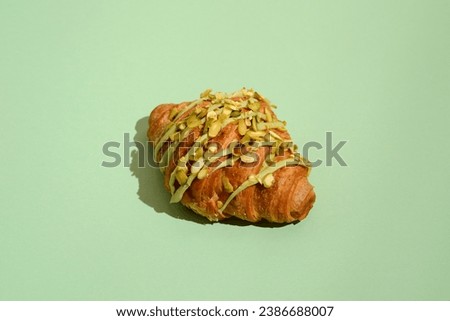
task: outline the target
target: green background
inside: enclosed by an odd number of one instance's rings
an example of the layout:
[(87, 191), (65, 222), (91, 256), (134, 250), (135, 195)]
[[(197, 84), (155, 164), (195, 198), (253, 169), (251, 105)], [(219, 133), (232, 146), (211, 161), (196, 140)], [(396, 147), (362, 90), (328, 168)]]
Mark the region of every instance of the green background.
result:
[[(423, 300), (450, 300), (450, 292), (449, 122), (450, 116), (450, 1), (152, 1), (0, 1), (0, 106), (1, 110), (0, 209), (0, 300)], [(317, 201), (308, 219), (298, 224), (271, 228), (266, 225), (208, 224), (179, 205), (170, 205), (158, 170), (136, 168), (136, 154), (130, 170), (123, 161), (135, 149), (123, 150), (124, 132), (140, 141), (145, 133), (145, 118), (157, 104), (194, 99), (207, 87), (222, 91), (234, 91), (244, 86), (255, 88), (277, 104), (279, 118), (288, 120), (288, 128), (298, 145), (313, 140), (325, 145), (325, 132), (333, 131), (333, 145), (342, 140), (349, 141), (339, 152), (349, 166), (321, 166), (313, 169), (310, 179), (317, 191)], [(102, 145), (109, 141), (121, 142), (122, 165), (112, 168), (103, 167), (101, 162), (113, 160), (102, 153)], [(311, 154), (310, 159), (325, 158), (324, 149)]]

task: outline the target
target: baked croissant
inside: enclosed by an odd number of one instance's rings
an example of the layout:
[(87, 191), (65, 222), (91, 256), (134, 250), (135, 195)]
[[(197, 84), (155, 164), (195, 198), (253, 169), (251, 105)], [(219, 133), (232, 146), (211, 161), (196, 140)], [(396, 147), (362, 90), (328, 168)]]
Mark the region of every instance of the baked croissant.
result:
[(243, 88), (236, 92), (229, 94), (207, 90), (201, 94), (198, 100), (176, 104), (163, 104), (156, 107), (151, 113), (149, 120), (148, 137), (153, 146), (153, 155), (163, 174), (165, 187), (171, 194), (171, 203), (179, 202), (212, 221), (219, 221), (233, 216), (251, 222), (263, 220), (279, 223), (288, 223), (304, 219), (312, 207), (315, 200), (315, 193), (307, 178), (311, 168), (310, 163), (298, 153), (285, 127), (286, 123), (278, 119), (272, 110), (277, 107), (256, 91)]

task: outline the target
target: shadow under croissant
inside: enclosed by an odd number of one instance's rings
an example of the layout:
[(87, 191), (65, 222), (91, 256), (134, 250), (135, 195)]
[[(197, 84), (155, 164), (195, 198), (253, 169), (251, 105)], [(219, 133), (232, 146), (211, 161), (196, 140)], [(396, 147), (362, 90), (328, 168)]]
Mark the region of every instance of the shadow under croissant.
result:
[[(136, 132), (134, 139), (137, 149), (132, 152), (132, 157), (130, 167), (133, 176), (137, 177), (139, 186), (137, 194), (141, 201), (151, 207), (158, 213), (165, 213), (174, 218), (205, 225), (214, 223), (203, 217), (195, 213), (180, 203), (172, 204), (169, 202), (170, 198), (170, 194), (165, 190), (163, 182), (163, 176), (157, 166), (153, 161), (153, 150), (147, 141), (148, 117), (143, 117), (137, 121), (135, 128)], [(242, 220), (233, 217), (219, 222), (217, 224), (225, 224), (237, 226), (253, 226), (273, 228), (280, 227), (299, 223), (273, 223), (265, 221), (254, 223)]]

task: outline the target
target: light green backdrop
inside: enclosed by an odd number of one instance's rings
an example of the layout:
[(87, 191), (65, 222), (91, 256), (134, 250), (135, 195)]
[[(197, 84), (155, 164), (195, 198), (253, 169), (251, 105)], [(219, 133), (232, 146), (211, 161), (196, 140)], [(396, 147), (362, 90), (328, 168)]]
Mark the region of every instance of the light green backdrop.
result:
[[(0, 106), (1, 110), (0, 209), (0, 300), (111, 300), (409, 300), (450, 299), (449, 121), (450, 117), (450, 1), (65, 1), (0, 1)], [(349, 140), (340, 153), (349, 166), (323, 166), (313, 169), (310, 180), (316, 186), (317, 202), (309, 217), (303, 223), (274, 228), (250, 225), (206, 224), (178, 205), (169, 205), (158, 170), (134, 169), (135, 177), (128, 167), (104, 168), (100, 163), (112, 160), (101, 153), (105, 141), (123, 142), (124, 132), (142, 139), (146, 117), (156, 104), (194, 99), (206, 87), (230, 92), (244, 86), (256, 88), (279, 106), (278, 113), (300, 145), (311, 140), (325, 144), (325, 132), (332, 131), (335, 141)], [(310, 158), (324, 157), (324, 151), (317, 151)]]

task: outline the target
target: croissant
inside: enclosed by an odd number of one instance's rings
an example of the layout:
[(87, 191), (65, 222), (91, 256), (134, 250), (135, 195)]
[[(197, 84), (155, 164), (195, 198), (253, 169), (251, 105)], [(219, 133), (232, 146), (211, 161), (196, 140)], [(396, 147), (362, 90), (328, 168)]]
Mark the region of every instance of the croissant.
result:
[(311, 164), (299, 154), (286, 129), (286, 122), (280, 121), (272, 110), (277, 107), (258, 92), (251, 89), (244, 88), (233, 93), (213, 92), (209, 89), (202, 93), (197, 100), (175, 104), (163, 104), (156, 107), (151, 113), (149, 120), (148, 138), (153, 148), (153, 156), (164, 176), (164, 186), (171, 194), (171, 203), (179, 202), (211, 221), (219, 221), (233, 216), (251, 222), (257, 222), (261, 220), (278, 223), (289, 223), (304, 219), (312, 207), (316, 197), (312, 186), (308, 181)]

